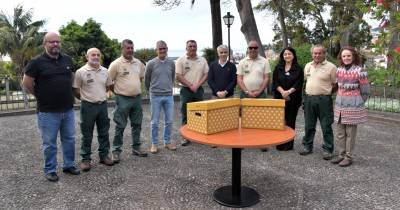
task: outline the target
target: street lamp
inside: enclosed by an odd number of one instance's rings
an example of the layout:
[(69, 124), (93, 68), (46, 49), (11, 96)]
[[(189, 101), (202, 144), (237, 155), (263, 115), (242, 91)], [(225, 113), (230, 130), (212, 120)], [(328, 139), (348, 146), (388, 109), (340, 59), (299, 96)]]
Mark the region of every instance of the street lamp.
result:
[(233, 24), (234, 20), (234, 16), (229, 13), (231, 12), (227, 12), (227, 13), (224, 17), (223, 15), (223, 20), (225, 24), (226, 26), (227, 24), (228, 30), (228, 57), (229, 55), (228, 60), (230, 60), (231, 53), (230, 42), (230, 26)]
[(332, 25), (334, 24), (330, 24), (328, 28), (330, 36), (330, 54), (333, 58), (333, 54), (332, 49), (333, 48), (332, 44), (332, 40), (335, 29), (336, 28)]

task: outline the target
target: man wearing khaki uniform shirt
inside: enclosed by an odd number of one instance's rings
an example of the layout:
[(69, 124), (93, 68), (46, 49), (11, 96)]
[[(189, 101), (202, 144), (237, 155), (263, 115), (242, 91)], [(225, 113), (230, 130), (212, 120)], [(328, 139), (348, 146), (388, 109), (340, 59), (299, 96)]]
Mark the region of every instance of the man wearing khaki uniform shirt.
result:
[(81, 100), (80, 115), (80, 125), (82, 136), (82, 141), (80, 154), (82, 158), (81, 165), (81, 169), (88, 172), (91, 168), (91, 144), (92, 142), (94, 125), (96, 124), (97, 128), (99, 147), (98, 152), (99, 150), (100, 163), (110, 166), (114, 164), (108, 156), (110, 146), (109, 139), (109, 130), (110, 124), (108, 114), (106, 96), (109, 88), (112, 84), (112, 82), (108, 75), (107, 69), (100, 65), (101, 52), (96, 48), (92, 48), (87, 51), (86, 57), (88, 61), (87, 64), (76, 71), (73, 87), (75, 96)]
[[(241, 89), (240, 98), (266, 98), (267, 96), (265, 90), (268, 84), (269, 79), (270, 67), (268, 60), (259, 55), (258, 50), (259, 47), (256, 41), (253, 40), (248, 42), (248, 56), (241, 60), (239, 63), (237, 71), (237, 83)], [(269, 149), (264, 148), (260, 150), (265, 152)]]
[(335, 90), (336, 84), (336, 66), (326, 60), (326, 49), (321, 45), (314, 45), (311, 50), (313, 61), (307, 64), (304, 69), (305, 91), (305, 96), (303, 97), (304, 103), (305, 133), (302, 143), (303, 143), (303, 149), (300, 153), (300, 155), (307, 155), (312, 153), (313, 149), (313, 142), (316, 130), (317, 119), (319, 119), (321, 128), (323, 133), (323, 159), (328, 160), (332, 159), (332, 153), (334, 149), (334, 140), (332, 128), (331, 126), (333, 122), (333, 109), (332, 94)]
[(133, 57), (133, 42), (127, 39), (122, 41), (122, 56), (111, 63), (109, 69), (109, 74), (114, 83), (113, 90), (115, 94), (116, 105), (115, 107), (113, 119), (116, 124), (115, 130), (115, 134), (112, 148), (114, 164), (120, 162), (120, 153), (122, 152), (123, 138), (123, 133), (129, 117), (131, 123), (132, 149), (132, 154), (141, 157), (146, 157), (147, 153), (140, 149), (141, 144), (140, 139), (142, 118), (143, 118), (141, 103), (141, 81), (144, 77), (145, 67), (141, 62), (141, 61)]
[(239, 63), (237, 73), (237, 82), (241, 89), (240, 98), (266, 98), (265, 90), (268, 84), (270, 69), (268, 60), (262, 57), (258, 53), (258, 49), (259, 47), (257, 41), (250, 41), (248, 44), (248, 56), (243, 59)]
[[(180, 92), (181, 107), (182, 121), (182, 125), (187, 124), (187, 109), (186, 105), (190, 102), (202, 101), (203, 99), (204, 91), (201, 85), (207, 80), (208, 72), (208, 65), (206, 60), (202, 57), (197, 56), (197, 43), (193, 40), (189, 40), (186, 44), (187, 53), (176, 61), (176, 79), (181, 87)], [(182, 141), (182, 146), (186, 146), (190, 143), (186, 139)]]

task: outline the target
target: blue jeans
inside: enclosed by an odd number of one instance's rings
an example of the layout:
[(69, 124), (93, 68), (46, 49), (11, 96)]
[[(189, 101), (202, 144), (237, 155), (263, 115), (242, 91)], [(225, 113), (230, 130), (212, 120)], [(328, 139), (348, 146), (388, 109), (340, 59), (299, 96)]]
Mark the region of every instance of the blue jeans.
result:
[(63, 164), (62, 168), (66, 169), (74, 166), (75, 154), (75, 120), (74, 109), (69, 110), (65, 112), (49, 113), (51, 112), (38, 112), (38, 125), (40, 133), (42, 137), (42, 147), (45, 165), (44, 166), (44, 173), (47, 174), (52, 172), (56, 172), (57, 168), (57, 136), (60, 131), (60, 136), (61, 146), (63, 153)]
[(150, 97), (151, 105), (151, 136), (152, 144), (158, 145), (158, 129), (160, 114), (161, 109), (163, 109), (164, 113), (164, 143), (166, 144), (170, 144), (172, 126), (173, 122), (173, 117), (174, 101), (173, 96), (152, 96)]

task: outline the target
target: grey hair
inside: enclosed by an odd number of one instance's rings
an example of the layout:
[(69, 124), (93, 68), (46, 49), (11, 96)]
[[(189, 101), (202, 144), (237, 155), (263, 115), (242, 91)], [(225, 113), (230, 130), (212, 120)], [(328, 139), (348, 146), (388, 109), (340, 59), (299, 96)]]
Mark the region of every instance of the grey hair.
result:
[(219, 45), (217, 48), (217, 51), (220, 51), (222, 49), (228, 50), (228, 46), (221, 44), (223, 45)]
[(313, 45), (311, 48), (311, 53), (313, 53), (313, 50), (316, 48), (322, 48), (325, 55), (326, 51), (326, 48), (321, 44), (315, 44), (317, 45)]
[(132, 40), (128, 39), (124, 39), (121, 44), (121, 48), (123, 48), (125, 44), (128, 44), (133, 45), (133, 44)]
[(157, 50), (160, 45), (164, 45), (167, 46), (166, 42), (162, 40), (160, 40), (156, 42), (156, 48)]

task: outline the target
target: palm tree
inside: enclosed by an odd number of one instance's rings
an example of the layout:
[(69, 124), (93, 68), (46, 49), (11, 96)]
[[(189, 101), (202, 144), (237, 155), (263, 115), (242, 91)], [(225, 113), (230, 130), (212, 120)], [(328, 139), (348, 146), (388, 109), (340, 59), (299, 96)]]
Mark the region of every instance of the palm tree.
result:
[(33, 10), (31, 9), (25, 11), (22, 5), (19, 5), (14, 8), (14, 12), (13, 16), (9, 16), (2, 11), (0, 13), (0, 54), (9, 56), (15, 67), (15, 71), (17, 76), (22, 79), (23, 74), (23, 70), (28, 61), (38, 52), (44, 34), (39, 32), (39, 29), (45, 24), (45, 20), (41, 20), (32, 22)]
[(0, 55), (7, 55), (11, 58), (17, 78), (21, 81), (21, 89), (23, 90), (24, 104), (25, 108), (28, 108), (28, 98), (24, 88), (22, 88), (22, 80), (24, 68), (28, 62), (38, 52), (44, 33), (40, 33), (39, 29), (45, 24), (45, 20), (41, 20), (32, 22), (33, 10), (31, 9), (25, 11), (22, 5), (19, 5), (14, 8), (14, 12), (13, 16), (9, 16), (2, 11), (0, 13)]

